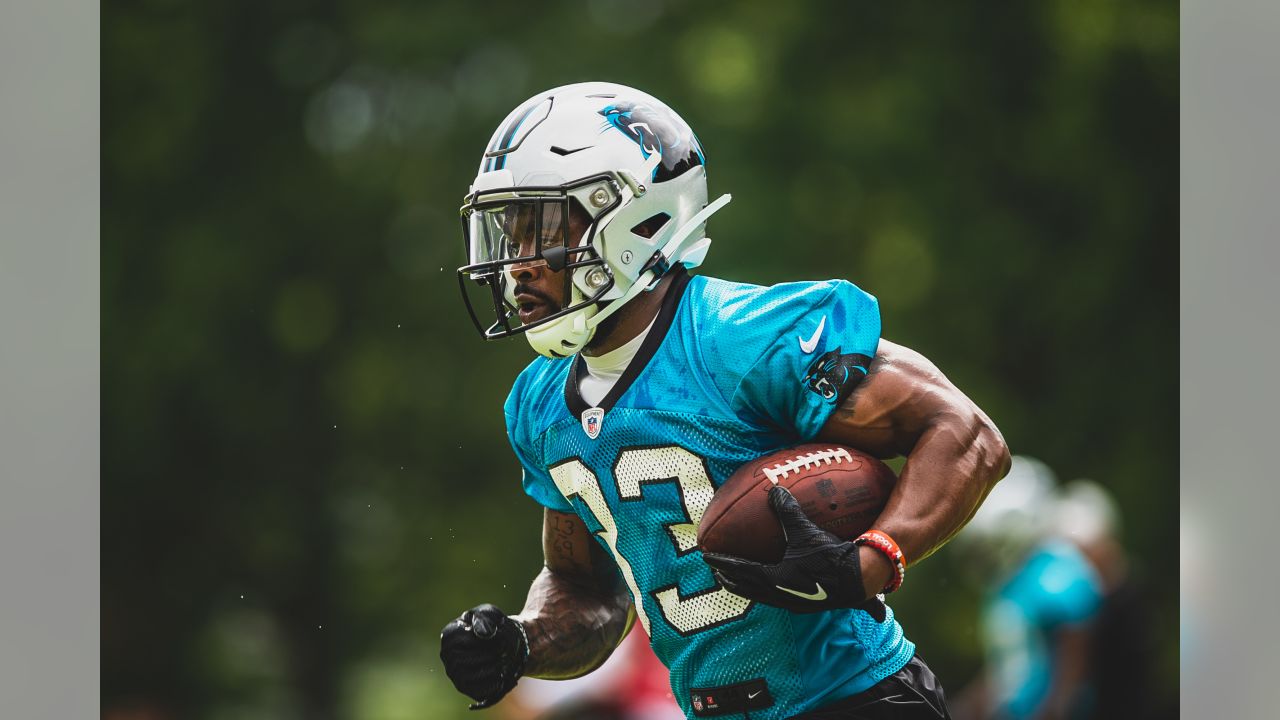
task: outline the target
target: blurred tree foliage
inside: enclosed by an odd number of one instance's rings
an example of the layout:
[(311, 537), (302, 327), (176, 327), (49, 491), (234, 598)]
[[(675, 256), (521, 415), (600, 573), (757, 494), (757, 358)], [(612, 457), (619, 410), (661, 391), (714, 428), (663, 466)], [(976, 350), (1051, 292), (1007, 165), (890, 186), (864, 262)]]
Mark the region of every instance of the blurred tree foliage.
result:
[[(1153, 665), (1168, 698), (1176, 685), (1177, 339), (1177, 4), (1168, 2), (816, 3), (587, 0), (549, 3), (379, 0), (194, 3), (183, 0), (113, 0), (103, 12), (103, 708), (149, 708), (200, 718), (463, 718), (465, 702), (448, 687), (436, 657), (437, 629), (460, 610), (487, 599), (514, 611), (540, 565), (538, 508), (519, 491), (519, 469), (507, 446), (499, 408), (511, 380), (532, 354), (521, 340), (486, 345), (475, 336), (458, 298), (453, 269), (462, 262), (457, 210), (490, 133), (509, 109), (536, 91), (566, 82), (608, 78), (663, 97), (696, 128), (708, 153), (712, 192), (736, 196), (709, 228), (716, 245), (703, 272), (762, 284), (805, 278), (848, 277), (881, 298), (886, 336), (928, 354), (998, 422), (1015, 451), (1045, 458), (1063, 477), (1090, 476), (1113, 488), (1125, 513), (1125, 536), (1153, 593), (1150, 627), (1161, 643)], [(958, 688), (975, 671), (977, 587), (965, 581), (958, 552), (946, 550), (920, 567), (896, 604), (905, 625), (949, 687)]]

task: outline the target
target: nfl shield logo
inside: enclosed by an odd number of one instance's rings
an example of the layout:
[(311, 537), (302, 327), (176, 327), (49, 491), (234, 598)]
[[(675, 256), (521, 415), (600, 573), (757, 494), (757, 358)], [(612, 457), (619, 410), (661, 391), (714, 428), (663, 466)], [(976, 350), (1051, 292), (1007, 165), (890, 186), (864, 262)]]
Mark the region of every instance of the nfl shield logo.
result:
[(692, 705), (695, 710), (700, 712), (704, 709), (701, 700), (701, 698), (696, 694), (692, 696)]
[(591, 408), (583, 412), (581, 418), (583, 430), (589, 438), (593, 440), (597, 438), (600, 432), (604, 413), (604, 409), (598, 408)]

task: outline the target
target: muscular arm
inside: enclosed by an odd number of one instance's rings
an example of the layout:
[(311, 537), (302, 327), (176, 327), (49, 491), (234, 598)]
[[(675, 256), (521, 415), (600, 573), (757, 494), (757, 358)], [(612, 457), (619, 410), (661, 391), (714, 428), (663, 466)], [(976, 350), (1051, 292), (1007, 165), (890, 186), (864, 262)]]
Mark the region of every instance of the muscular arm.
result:
[[(923, 559), (940, 547), (968, 521), (993, 485), (1008, 472), (1010, 455), (1001, 435), (989, 418), (927, 359), (906, 347), (882, 340), (867, 377), (820, 430), (818, 438), (847, 444), (886, 457), (905, 455), (907, 459), (890, 499), (874, 525), (896, 539), (909, 564)], [(878, 592), (891, 575), (891, 568), (882, 555), (865, 546), (859, 555), (868, 594)]]
[(547, 510), (544, 515), (543, 540), (545, 567), (533, 581), (523, 610), (515, 617), (526, 629), (530, 650), (524, 675), (552, 679), (567, 679), (583, 675), (601, 665), (622, 639), (634, 619), (629, 593), (616, 574), (613, 561), (592, 537), (583, 522), (573, 514)]

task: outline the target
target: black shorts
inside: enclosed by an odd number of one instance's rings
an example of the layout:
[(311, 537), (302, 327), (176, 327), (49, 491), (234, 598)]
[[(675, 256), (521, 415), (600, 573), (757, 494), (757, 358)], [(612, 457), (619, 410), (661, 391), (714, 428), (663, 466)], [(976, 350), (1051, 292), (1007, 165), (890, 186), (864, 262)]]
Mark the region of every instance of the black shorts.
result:
[(943, 689), (931, 670), (918, 656), (914, 656), (902, 669), (863, 692), (793, 717), (791, 720), (950, 720)]

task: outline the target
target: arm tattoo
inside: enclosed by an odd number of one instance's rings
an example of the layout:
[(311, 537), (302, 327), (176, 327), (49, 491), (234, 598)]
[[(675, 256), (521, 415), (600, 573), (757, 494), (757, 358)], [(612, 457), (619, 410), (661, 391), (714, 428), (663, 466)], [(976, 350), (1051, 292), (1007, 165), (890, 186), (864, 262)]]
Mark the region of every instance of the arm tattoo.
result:
[(589, 569), (589, 563), (584, 563), (574, 554), (575, 548), (574, 535), (577, 519), (564, 513), (547, 513), (547, 526), (545, 542), (549, 544), (548, 556), (553, 556), (557, 558), (563, 563), (565, 568), (575, 570), (580, 574)]

